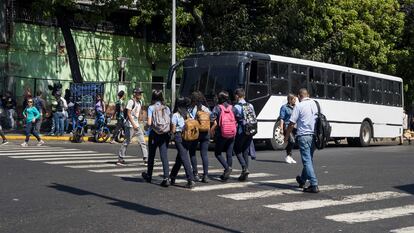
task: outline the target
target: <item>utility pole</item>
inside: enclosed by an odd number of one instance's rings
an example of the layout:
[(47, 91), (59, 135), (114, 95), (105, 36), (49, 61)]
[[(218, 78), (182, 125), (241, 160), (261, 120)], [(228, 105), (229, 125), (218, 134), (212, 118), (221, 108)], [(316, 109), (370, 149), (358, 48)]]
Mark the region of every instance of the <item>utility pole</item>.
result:
[[(172, 0), (172, 52), (171, 65), (174, 65), (176, 62), (176, 0)], [(171, 105), (173, 110), (174, 108), (176, 96), (176, 75), (174, 71), (172, 78), (171, 87), (171, 95), (172, 93), (171, 99), (172, 103)]]

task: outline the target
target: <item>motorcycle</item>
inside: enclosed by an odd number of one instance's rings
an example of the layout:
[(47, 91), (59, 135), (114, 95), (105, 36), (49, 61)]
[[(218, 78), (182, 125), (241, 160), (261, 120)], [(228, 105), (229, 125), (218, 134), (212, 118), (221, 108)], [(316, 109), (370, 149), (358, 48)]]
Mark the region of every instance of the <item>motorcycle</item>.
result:
[(110, 131), (108, 127), (109, 124), (111, 120), (111, 117), (109, 116), (100, 115), (96, 120), (96, 129), (94, 133), (94, 136), (95, 142), (101, 143), (105, 142), (109, 139), (110, 135)]
[(73, 133), (73, 141), (77, 143), (79, 143), (83, 142), (83, 138), (85, 135), (87, 131), (87, 122), (86, 115), (83, 113), (77, 117), (76, 126)]
[(122, 123), (122, 127), (116, 132), (118, 133), (113, 134), (113, 138), (116, 142), (121, 143), (123, 143), (125, 139), (125, 134), (124, 123)]

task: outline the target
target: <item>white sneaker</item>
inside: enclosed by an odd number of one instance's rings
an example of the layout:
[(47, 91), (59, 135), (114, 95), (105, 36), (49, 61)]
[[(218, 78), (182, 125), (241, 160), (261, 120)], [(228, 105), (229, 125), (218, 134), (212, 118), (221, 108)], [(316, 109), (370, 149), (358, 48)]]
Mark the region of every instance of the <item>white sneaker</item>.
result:
[(41, 146), (46, 143), (42, 140), (38, 142), (37, 145), (37, 146)]
[(291, 163), (296, 164), (297, 162), (290, 156), (289, 155), (291, 162)]
[(20, 145), (23, 147), (28, 147), (28, 143), (24, 142)]
[(285, 158), (285, 162), (289, 164), (291, 164), (292, 163), (291, 158), (291, 156), (286, 156)]

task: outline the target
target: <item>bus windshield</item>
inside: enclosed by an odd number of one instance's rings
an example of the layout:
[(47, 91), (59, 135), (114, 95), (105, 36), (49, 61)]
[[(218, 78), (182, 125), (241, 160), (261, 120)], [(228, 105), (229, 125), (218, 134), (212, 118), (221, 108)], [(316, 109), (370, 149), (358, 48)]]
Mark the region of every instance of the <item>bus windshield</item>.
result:
[(198, 90), (204, 94), (207, 99), (212, 99), (219, 91), (224, 90), (229, 91), (231, 94), (238, 85), (238, 66), (237, 64), (233, 66), (229, 65), (225, 66), (219, 66), (189, 67), (184, 67), (183, 72), (183, 78), (181, 79), (180, 92), (182, 96), (189, 96), (193, 91)]

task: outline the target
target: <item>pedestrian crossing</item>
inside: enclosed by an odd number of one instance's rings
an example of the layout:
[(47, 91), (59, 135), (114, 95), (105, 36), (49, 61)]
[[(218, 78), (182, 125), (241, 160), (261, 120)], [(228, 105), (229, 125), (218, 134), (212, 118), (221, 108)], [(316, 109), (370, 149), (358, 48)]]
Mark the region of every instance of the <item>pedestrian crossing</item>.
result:
[[(273, 211), (286, 212), (304, 211), (328, 208), (337, 208), (337, 212), (321, 216), (324, 220), (344, 224), (354, 224), (372, 222), (374, 223), (383, 220), (410, 216), (414, 216), (414, 207), (413, 203), (414, 198), (412, 194), (400, 191), (388, 190), (365, 192), (363, 186), (340, 184), (330, 184), (318, 186), (323, 194), (341, 190), (344, 196), (307, 194), (297, 187), (296, 179), (286, 179), (276, 174), (260, 172), (250, 173), (248, 182), (238, 182), (237, 178), (241, 171), (234, 168), (229, 182), (221, 182), (219, 177), (224, 170), (212, 167), (209, 170), (211, 181), (207, 184), (200, 183), (191, 190), (183, 189), (181, 185), (175, 186), (181, 190), (193, 193), (211, 193), (218, 198), (231, 202), (240, 201), (244, 202), (253, 201), (263, 208)], [(29, 161), (61, 166), (73, 169), (82, 169), (95, 174), (105, 174), (121, 178), (141, 178), (140, 172), (147, 171), (142, 159), (135, 156), (126, 156), (127, 165), (122, 167), (116, 165), (117, 155), (113, 153), (101, 153), (90, 150), (70, 149), (62, 147), (54, 147), (48, 146), (23, 148), (16, 145), (8, 145), (0, 147), (0, 157), (5, 156), (14, 159), (23, 159)], [(361, 206), (365, 207), (367, 203), (379, 203), (379, 206), (375, 205), (375, 209), (361, 210), (354, 212), (346, 212), (343, 206)], [(154, 181), (158, 182), (163, 174), (161, 162), (157, 161), (154, 167), (153, 176)], [(414, 226), (400, 226), (394, 227), (390, 226), (390, 232), (414, 232)], [(403, 200), (399, 206), (381, 208), (382, 201)], [(186, 182), (183, 169), (181, 169), (176, 183), (181, 184)], [(281, 196), (292, 197), (295, 201), (286, 202), (282, 201)], [(174, 162), (169, 161), (170, 169)], [(345, 195), (348, 191), (352, 195)], [(203, 166), (199, 165), (200, 171)]]

